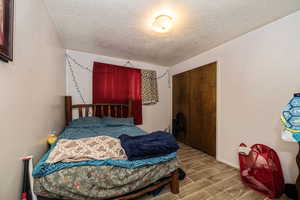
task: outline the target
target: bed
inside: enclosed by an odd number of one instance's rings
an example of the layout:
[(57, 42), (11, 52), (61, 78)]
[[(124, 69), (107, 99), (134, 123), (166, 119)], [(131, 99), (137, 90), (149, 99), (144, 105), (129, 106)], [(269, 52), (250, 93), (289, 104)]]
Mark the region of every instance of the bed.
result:
[[(134, 161), (105, 159), (107, 160), (94, 160), (78, 162), (63, 163), (61, 162), (53, 164), (46, 163), (47, 158), (55, 146), (55, 143), (51, 148), (41, 159), (35, 167), (33, 172), (34, 178), (34, 190), (37, 195), (49, 199), (83, 199), (87, 200), (112, 199), (133, 199), (155, 190), (164, 185), (170, 185), (171, 192), (176, 194), (179, 193), (178, 163), (176, 157), (176, 153), (166, 155), (155, 158)], [(103, 126), (93, 121), (99, 119), (94, 116), (109, 117), (132, 117), (132, 103), (129, 99), (128, 104), (91, 104), (73, 105), (71, 96), (65, 96), (66, 120), (66, 128), (59, 137), (58, 141), (63, 139), (74, 140), (81, 138), (89, 138), (101, 135), (104, 136), (117, 137), (124, 133), (133, 136), (147, 134), (146, 132), (135, 126), (131, 126), (115, 124), (112, 126)], [(73, 121), (73, 116), (74, 110), (78, 112), (79, 119)]]

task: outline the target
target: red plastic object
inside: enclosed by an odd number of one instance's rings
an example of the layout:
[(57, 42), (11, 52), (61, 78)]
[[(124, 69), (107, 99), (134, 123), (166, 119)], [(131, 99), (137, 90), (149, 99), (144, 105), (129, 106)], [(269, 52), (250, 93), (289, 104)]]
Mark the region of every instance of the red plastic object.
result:
[(24, 191), (21, 195), (21, 200), (27, 200), (27, 193), (25, 192)]
[[(269, 198), (279, 198), (283, 194), (284, 190), (284, 180), (281, 165), (278, 156), (274, 150), (267, 146), (262, 144), (256, 144), (252, 146), (250, 151), (248, 155), (244, 153), (239, 152), (240, 172), (243, 183), (250, 188), (254, 190), (263, 194)], [(242, 143), (239, 147), (246, 147), (246, 145)]]

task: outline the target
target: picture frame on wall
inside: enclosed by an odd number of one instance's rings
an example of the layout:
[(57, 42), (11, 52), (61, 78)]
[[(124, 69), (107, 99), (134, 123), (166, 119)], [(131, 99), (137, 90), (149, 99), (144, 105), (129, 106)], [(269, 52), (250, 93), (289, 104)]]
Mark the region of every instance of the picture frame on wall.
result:
[(6, 62), (11, 61), (13, 61), (13, 39), (14, 13), (14, 0), (0, 0), (0, 58), (1, 60)]

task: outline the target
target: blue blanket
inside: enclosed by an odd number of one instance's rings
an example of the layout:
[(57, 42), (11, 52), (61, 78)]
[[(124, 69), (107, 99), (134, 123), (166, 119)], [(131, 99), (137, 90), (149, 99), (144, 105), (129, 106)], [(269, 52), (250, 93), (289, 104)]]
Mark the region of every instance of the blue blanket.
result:
[[(170, 160), (176, 157), (176, 153), (169, 154), (167, 155), (154, 158), (133, 161), (125, 160), (110, 160), (112, 159), (104, 160), (95, 160), (79, 162), (63, 163), (64, 162), (52, 163), (45, 163), (50, 153), (52, 148), (54, 148), (56, 144), (53, 144), (50, 150), (45, 154), (44, 154), (35, 167), (32, 173), (35, 178), (46, 176), (50, 174), (60, 170), (77, 166), (81, 166), (90, 165), (99, 166), (108, 165), (121, 167), (128, 168), (135, 168), (143, 166), (156, 164)], [(89, 126), (83, 125), (85, 126), (73, 126), (67, 127), (59, 137), (59, 139), (78, 139), (88, 137), (92, 137), (104, 135), (109, 136), (116, 138), (123, 134), (127, 134), (132, 136), (143, 135), (147, 134), (146, 132), (134, 126), (110, 126), (90, 124)]]
[(163, 156), (176, 152), (179, 148), (173, 135), (169, 133), (161, 131), (157, 131), (150, 134), (137, 136), (131, 136), (124, 134), (119, 137), (121, 144), (125, 151), (128, 158), (128, 160), (134, 161), (135, 160), (139, 160), (153, 158), (161, 156)]

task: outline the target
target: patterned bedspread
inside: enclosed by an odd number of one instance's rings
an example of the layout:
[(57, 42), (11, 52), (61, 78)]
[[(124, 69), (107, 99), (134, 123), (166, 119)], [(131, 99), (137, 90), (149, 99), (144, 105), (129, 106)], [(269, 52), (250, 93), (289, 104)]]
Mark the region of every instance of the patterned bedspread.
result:
[(146, 166), (132, 169), (110, 166), (83, 166), (70, 168), (58, 171), (47, 176), (34, 179), (34, 190), (37, 195), (52, 198), (64, 199), (81, 200), (93, 200), (106, 199), (123, 195), (142, 188), (151, 184), (168, 175), (179, 167), (176, 159), (174, 159), (169, 161), (154, 165)]
[[(176, 157), (176, 153), (169, 154), (164, 156), (141, 160), (132, 161), (124, 160), (114, 160), (110, 159), (102, 160), (93, 160), (65, 163), (67, 162), (47, 163), (46, 161), (56, 144), (54, 144), (48, 152), (42, 157), (33, 170), (34, 182), (34, 190), (37, 195), (52, 198), (64, 199), (87, 200), (106, 199), (126, 194), (149, 185), (166, 176), (178, 168), (178, 163)], [(106, 126), (98, 123), (100, 119), (89, 118), (78, 121), (81, 123), (73, 124), (67, 128), (60, 136), (58, 141), (63, 139), (72, 140), (83, 138), (89, 138), (99, 136), (109, 136), (117, 139), (120, 135), (125, 134), (132, 136), (148, 134), (135, 126)]]

